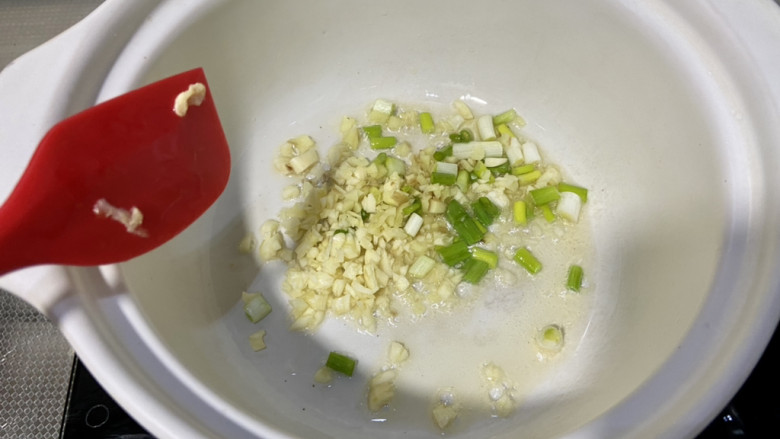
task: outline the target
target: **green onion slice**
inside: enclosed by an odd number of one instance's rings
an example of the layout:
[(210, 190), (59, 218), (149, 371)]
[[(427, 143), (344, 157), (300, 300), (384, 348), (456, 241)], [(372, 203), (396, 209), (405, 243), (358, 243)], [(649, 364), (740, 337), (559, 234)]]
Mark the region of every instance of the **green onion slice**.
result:
[(470, 185), (470, 175), (468, 171), (462, 169), (458, 171), (455, 183), (464, 194), (466, 193)]
[(588, 194), (588, 189), (578, 186), (563, 182), (558, 184), (558, 191), (563, 192), (571, 192), (576, 194), (579, 196), (583, 203), (587, 202)]
[(436, 246), (435, 248), (436, 252), (440, 255), (444, 263), (452, 267), (470, 258), (471, 256), (468, 246), (463, 240), (457, 240), (447, 246)]
[(448, 144), (435, 152), (433, 156), (436, 161), (442, 161), (446, 158), (451, 156), (453, 148), (452, 144)]
[(474, 258), (469, 258), (464, 264), (462, 268), (464, 274), (462, 280), (472, 284), (477, 284), (486, 275), (490, 268), (489, 264), (485, 261)]
[(368, 126), (361, 127), (363, 131), (369, 139), (380, 137), (382, 137), (382, 127), (379, 125), (370, 125)]
[(571, 265), (568, 272), (567, 284), (567, 288), (578, 293), (581, 289), (584, 275), (584, 271), (582, 267), (578, 265)]
[(477, 220), (484, 226), (490, 226), (501, 213), (500, 209), (487, 198), (483, 196), (478, 199), (477, 201), (472, 204), (472, 209)]
[(423, 112), (419, 114), (419, 119), (420, 123), (421, 131), (426, 134), (430, 134), (435, 131), (435, 127), (434, 122), (432, 116), (429, 112)]
[(514, 257), (515, 261), (526, 269), (529, 273), (536, 274), (542, 269), (542, 265), (540, 261), (526, 248), (519, 248)]
[(541, 209), (542, 214), (548, 223), (551, 223), (555, 221), (556, 217), (556, 216), (549, 204), (545, 204), (540, 206), (540, 211)]
[(510, 109), (498, 115), (494, 116), (492, 120), (494, 125), (498, 125), (510, 123), (514, 121), (517, 117), (516, 109)]
[(244, 308), (245, 316), (253, 323), (257, 323), (268, 315), (272, 310), (271, 306), (261, 294), (257, 294), (245, 303)]
[(473, 247), (471, 250), (472, 257), (477, 260), (481, 260), (488, 264), (489, 268), (493, 269), (497, 267), (498, 261), (498, 254), (489, 250), (484, 249), (479, 247)]
[(415, 198), (411, 204), (403, 208), (402, 212), (404, 216), (407, 216), (412, 214), (413, 213), (418, 212), (421, 210), (422, 206), (421, 202), (419, 198)]
[(381, 149), (388, 149), (394, 147), (397, 143), (397, 138), (391, 136), (385, 137), (379, 136), (381, 137), (369, 137), (370, 145), (372, 149), (380, 150)]
[(446, 219), (455, 230), (458, 235), (467, 245), (471, 245), (481, 241), (484, 236), (485, 232), (476, 221), (472, 218), (461, 204), (457, 200), (452, 200), (448, 203), (445, 215)]
[(436, 262), (431, 258), (425, 255), (420, 255), (417, 259), (412, 265), (409, 269), (408, 273), (411, 277), (415, 278), (420, 279), (424, 278), (435, 266)]
[(353, 375), (354, 369), (356, 365), (356, 360), (344, 355), (340, 354), (336, 352), (330, 352), (326, 364), (327, 367), (335, 371), (351, 377)]
[(540, 206), (556, 201), (560, 199), (560, 194), (557, 189), (553, 186), (547, 186), (542, 188), (531, 190), (530, 193), (536, 205)]

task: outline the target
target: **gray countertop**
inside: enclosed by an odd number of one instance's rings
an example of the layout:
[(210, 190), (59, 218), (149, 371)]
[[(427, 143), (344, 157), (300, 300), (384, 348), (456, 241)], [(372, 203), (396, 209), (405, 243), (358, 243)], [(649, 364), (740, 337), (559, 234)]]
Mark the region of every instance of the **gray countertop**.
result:
[[(0, 438), (17, 439), (46, 439), (58, 437), (66, 399), (73, 356), (73, 351), (54, 325), (29, 305), (7, 292), (0, 290)], [(81, 19), (98, 6), (104, 0), (0, 0), (0, 68), (4, 67), (17, 57), (50, 39)]]

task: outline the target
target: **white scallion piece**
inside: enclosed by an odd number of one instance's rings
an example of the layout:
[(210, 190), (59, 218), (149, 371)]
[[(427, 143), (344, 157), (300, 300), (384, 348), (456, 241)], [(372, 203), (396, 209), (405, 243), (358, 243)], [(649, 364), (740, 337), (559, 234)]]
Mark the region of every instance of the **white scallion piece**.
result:
[(257, 323), (268, 315), (272, 310), (271, 306), (261, 294), (257, 294), (249, 297), (249, 300), (246, 300), (244, 306), (244, 310), (247, 317), (252, 323)]
[(392, 113), (394, 107), (392, 103), (386, 100), (382, 99), (377, 99), (373, 105), (372, 110), (389, 115)]
[(482, 115), (477, 120), (477, 126), (481, 141), (487, 141), (496, 139), (496, 135), (495, 130), (493, 123), (493, 119), (491, 115)]
[(394, 108), (394, 104), (390, 102), (383, 99), (377, 99), (374, 103), (369, 113), (369, 121), (372, 123), (376, 123), (383, 124), (387, 122), (393, 112)]
[(524, 158), (525, 163), (530, 164), (537, 163), (541, 161), (541, 156), (539, 152), (536, 144), (532, 142), (526, 142), (522, 144), (522, 151)]
[(524, 158), (521, 145), (519, 141), (516, 137), (511, 137), (509, 143), (506, 149), (506, 155), (509, 160), (510, 166), (514, 167), (518, 165), (523, 162)]
[(489, 157), (485, 158), (484, 163), (486, 167), (491, 168), (502, 165), (508, 161), (509, 160), (505, 157)]
[(453, 105), (460, 116), (461, 116), (466, 120), (472, 120), (474, 117), (473, 113), (469, 106), (464, 102), (460, 100), (456, 100)]
[(409, 276), (419, 279), (424, 278), (435, 266), (436, 262), (431, 258), (425, 255), (420, 255), (410, 268), (408, 272)]
[(539, 346), (546, 351), (557, 352), (561, 350), (564, 344), (564, 333), (562, 327), (552, 324), (544, 327), (538, 332), (536, 340)]
[(423, 224), (423, 218), (416, 213), (412, 213), (409, 217), (404, 227), (405, 232), (413, 237), (418, 233)]
[(480, 160), (486, 157), (501, 157), (503, 154), (503, 145), (498, 141), (473, 141), (475, 142), (461, 143), (457, 143), (453, 145), (452, 152), (452, 156), (458, 159), (469, 159)]
[(572, 222), (578, 222), (582, 204), (580, 196), (572, 192), (562, 192), (561, 191), (556, 210), (557, 214), (561, 217)]
[(457, 175), (458, 171), (458, 165), (455, 163), (437, 162), (434, 172), (444, 174), (453, 175)]

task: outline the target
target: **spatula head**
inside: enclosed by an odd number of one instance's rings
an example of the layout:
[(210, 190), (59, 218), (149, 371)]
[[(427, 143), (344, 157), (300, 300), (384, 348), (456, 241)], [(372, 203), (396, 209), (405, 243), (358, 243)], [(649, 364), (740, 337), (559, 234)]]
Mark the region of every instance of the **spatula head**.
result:
[[(230, 158), (228, 146), (203, 69), (195, 69), (157, 82), (100, 104), (61, 122), (52, 128), (40, 143), (18, 185), (0, 210), (0, 274), (24, 266), (45, 263), (76, 265), (97, 265), (125, 261), (158, 247), (182, 231), (204, 213), (225, 189), (230, 171)], [(130, 233), (122, 223), (93, 212), (96, 203), (101, 199), (113, 206), (127, 210), (136, 207), (143, 214), (142, 233)], [(206, 97), (199, 106), (191, 106), (183, 118), (173, 111), (175, 98), (195, 82), (206, 85)]]

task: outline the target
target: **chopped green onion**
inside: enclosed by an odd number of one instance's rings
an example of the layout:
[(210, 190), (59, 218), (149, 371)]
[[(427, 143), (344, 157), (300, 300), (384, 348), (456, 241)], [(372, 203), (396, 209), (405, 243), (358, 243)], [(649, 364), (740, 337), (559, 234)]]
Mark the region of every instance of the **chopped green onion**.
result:
[(447, 185), (451, 185), (456, 182), (458, 171), (458, 165), (454, 163), (440, 162), (436, 162), (434, 171), (432, 175), (432, 183), (438, 183)]
[(361, 209), (361, 211), (360, 213), (362, 221), (365, 222), (370, 218), (370, 213), (365, 210), (366, 209)]
[(514, 203), (513, 208), (513, 216), (515, 224), (522, 225), (527, 225), (527, 209), (526, 204), (523, 200), (519, 200)]
[(382, 137), (382, 127), (379, 125), (369, 125), (371, 126), (366, 126), (362, 127), (363, 132), (364, 132), (369, 139), (378, 138), (378, 137)]
[(489, 264), (485, 261), (474, 258), (469, 258), (464, 264), (462, 268), (464, 274), (462, 280), (472, 284), (477, 284), (486, 275), (490, 268)]
[(475, 176), (479, 179), (480, 179), (489, 172), (489, 171), (486, 165), (481, 161), (480, 161), (475, 164), (473, 172)]
[(556, 352), (562, 349), (564, 342), (564, 336), (563, 329), (557, 325), (550, 324), (541, 329), (537, 335), (537, 342), (541, 348), (551, 351)]
[(570, 192), (562, 192), (556, 207), (556, 211), (559, 216), (567, 220), (575, 223), (578, 222), (582, 204), (582, 200), (577, 194)]
[(547, 186), (542, 188), (531, 190), (530, 193), (533, 198), (536, 205), (539, 206), (550, 203), (556, 201), (560, 199), (560, 194), (557, 189), (553, 186)]
[(494, 140), (496, 137), (496, 135), (492, 118), (490, 115), (483, 115), (477, 119), (477, 127), (481, 140), (486, 141)]
[(512, 168), (511, 171), (512, 175), (518, 176), (526, 174), (536, 170), (536, 169), (535, 165), (531, 164), (526, 164), (528, 165), (524, 165)]
[(517, 176), (518, 182), (520, 185), (524, 185), (531, 184), (537, 181), (541, 176), (541, 172), (538, 170), (534, 170), (534, 171), (522, 174)]
[(436, 161), (442, 161), (446, 158), (450, 156), (452, 156), (453, 148), (452, 144), (449, 144), (444, 147), (436, 151), (433, 156)]
[(544, 217), (548, 223), (550, 223), (554, 222), (556, 218), (555, 214), (549, 204), (545, 204), (539, 207)]
[(474, 259), (483, 261), (488, 264), (489, 268), (493, 269), (497, 267), (498, 261), (498, 255), (494, 252), (478, 247), (473, 247), (471, 251), (472, 256)]
[(356, 360), (344, 355), (335, 352), (331, 352), (328, 357), (326, 365), (330, 369), (350, 377), (353, 375), (354, 369), (356, 365)]
[(515, 109), (511, 109), (493, 117), (492, 120), (493, 124), (496, 125), (506, 124), (512, 122), (517, 118), (517, 114)]
[(441, 174), (445, 174), (458, 175), (458, 165), (454, 163), (440, 162), (436, 162), (436, 166), (432, 172), (437, 172)]
[[(488, 167), (491, 173), (495, 176), (505, 175), (511, 171), (511, 169), (510, 165), (508, 161), (504, 161), (504, 162), (496, 166)], [(487, 158), (486, 161), (488, 160)]]
[(377, 137), (369, 138), (370, 142), (371, 149), (388, 149), (394, 147), (397, 143), (397, 138), (392, 136), (386, 137)]
[(428, 256), (424, 255), (420, 255), (417, 259), (408, 270), (408, 273), (411, 277), (419, 279), (424, 278), (435, 266), (436, 262)]
[(535, 205), (531, 196), (529, 194), (526, 198), (525, 202), (526, 206), (526, 213), (527, 221), (531, 221), (535, 216)]
[(452, 200), (448, 203), (445, 215), (447, 220), (455, 230), (458, 235), (467, 245), (471, 245), (481, 241), (486, 231), (480, 227), (482, 225), (477, 222), (468, 214), (463, 206), (457, 200)]
[(466, 143), (457, 143), (452, 145), (452, 155), (459, 159), (469, 159), (480, 160), (486, 157), (503, 157), (503, 145), (498, 141), (492, 140), (490, 141), (474, 141)]
[(449, 174), (435, 172), (432, 174), (431, 181), (432, 183), (445, 185), (449, 186), (455, 184), (457, 180), (457, 175)]
[(245, 316), (253, 323), (257, 323), (268, 315), (272, 310), (271, 306), (261, 294), (257, 294), (245, 303), (244, 308)]
[(404, 176), (406, 173), (406, 163), (402, 160), (396, 157), (391, 156), (387, 156), (385, 165), (387, 169), (389, 176), (396, 172), (400, 176)]
[(382, 152), (377, 155), (373, 161), (375, 163), (378, 165), (383, 165), (385, 164), (388, 157), (386, 153)]
[(404, 227), (404, 231), (408, 234), (413, 237), (418, 233), (424, 222), (423, 218), (419, 214), (415, 213), (411, 213)]
[(464, 129), (459, 132), (459, 134), (462, 142), (466, 143), (470, 142), (474, 140), (474, 136), (471, 131), (467, 129)]
[(542, 265), (540, 261), (526, 248), (519, 248), (514, 257), (515, 261), (526, 269), (529, 273), (534, 274), (538, 273), (542, 269)]
[(531, 142), (526, 142), (521, 145), (522, 152), (524, 157), (524, 161), (527, 163), (536, 163), (541, 161), (541, 156), (535, 143)]
[(370, 122), (382, 124), (386, 123), (395, 109), (395, 105), (392, 103), (382, 99), (377, 99), (373, 105), (369, 113), (368, 117)]
[(525, 201), (524, 199), (526, 206), (526, 212), (527, 220), (530, 221), (535, 218), (535, 211), (536, 207), (532, 197), (530, 195), (527, 195)]
[(519, 141), (516, 137), (511, 137), (508, 144), (505, 149), (505, 154), (509, 160), (510, 166), (518, 166), (522, 163), (524, 158), (522, 153), (522, 149), (521, 145)]
[(419, 115), (419, 120), (422, 133), (429, 134), (435, 132), (435, 127), (434, 122), (432, 116), (429, 112), (421, 112)]
[(505, 136), (509, 138), (513, 138), (516, 137), (514, 133), (511, 130), (506, 124), (501, 124), (496, 127), (496, 128), (499, 133), (501, 136)]
[(583, 279), (584, 275), (584, 271), (582, 267), (578, 265), (571, 265), (569, 268), (567, 280), (567, 288), (572, 291), (579, 292), (582, 286)]
[(499, 208), (486, 197), (482, 196), (472, 204), (472, 209), (477, 220), (486, 227), (491, 225), (501, 212)]
[(403, 216), (407, 216), (413, 213), (417, 212), (421, 210), (422, 206), (421, 202), (419, 198), (415, 198), (411, 204), (403, 208), (402, 212)]
[(449, 135), (449, 137), (450, 141), (454, 143), (465, 143), (462, 138), (460, 134), (461, 133), (453, 133)]
[(470, 175), (467, 170), (460, 169), (458, 173), (455, 183), (464, 194), (466, 193), (469, 187), (470, 183)]
[(505, 157), (486, 157), (484, 160), (486, 167), (490, 168), (494, 168), (508, 163), (508, 159)]
[(561, 192), (571, 192), (576, 194), (579, 196), (583, 203), (587, 202), (588, 194), (588, 189), (563, 182), (558, 184), (558, 190)]
[(449, 266), (454, 266), (470, 258), (471, 256), (467, 244), (461, 240), (457, 240), (447, 246), (436, 246), (435, 249), (438, 254), (442, 257), (443, 262)]
[(349, 232), (349, 230), (347, 229), (338, 229), (334, 230), (334, 235), (339, 234), (348, 234)]
[(389, 115), (392, 114), (396, 106), (392, 103), (383, 99), (377, 99), (372, 106), (372, 110)]

